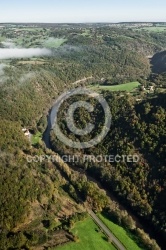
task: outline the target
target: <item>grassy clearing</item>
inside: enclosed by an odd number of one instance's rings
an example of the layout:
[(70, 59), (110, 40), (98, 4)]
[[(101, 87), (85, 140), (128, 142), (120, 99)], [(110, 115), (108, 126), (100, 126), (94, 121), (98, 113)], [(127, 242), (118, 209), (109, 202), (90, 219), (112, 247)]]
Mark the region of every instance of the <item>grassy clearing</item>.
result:
[(13, 29), (15, 30), (24, 31), (28, 32), (26, 31), (31, 32), (38, 32), (43, 31), (43, 28), (33, 27), (28, 27), (30, 28), (26, 27), (25, 28), (21, 27), (17, 28), (19, 27)]
[(159, 26), (157, 27), (144, 27), (141, 29), (151, 32), (164, 32), (165, 31), (166, 33), (166, 26), (160, 26), (162, 27)]
[(32, 145), (34, 145), (38, 144), (41, 140), (42, 138), (42, 134), (39, 132), (37, 133), (31, 137), (31, 141)]
[(95, 90), (101, 90), (116, 91), (126, 91), (130, 92), (134, 89), (138, 87), (141, 84), (138, 82), (131, 82), (129, 83), (124, 84), (109, 86), (95, 85), (91, 85), (91, 88)]
[(53, 38), (52, 37), (48, 38), (45, 42), (44, 40), (43, 45), (47, 48), (57, 48), (61, 46), (66, 40), (67, 39), (61, 38)]
[(84, 32), (85, 33), (80, 34), (83, 36), (87, 36), (90, 35), (90, 30), (86, 29)]
[(6, 40), (6, 38), (1, 36), (0, 37), (0, 42), (2, 42)]
[(79, 238), (78, 242), (73, 242), (63, 246), (56, 248), (56, 250), (115, 250), (115, 247), (109, 243), (104, 235), (100, 232), (98, 232), (98, 228), (92, 220), (92, 219), (89, 218), (85, 220), (86, 221), (76, 223), (76, 225), (72, 231), (73, 233), (79, 237)]
[(41, 65), (45, 64), (45, 61), (41, 61), (33, 60), (34, 61), (31, 60), (29, 61), (19, 61), (18, 64), (23, 64), (23, 65), (27, 64), (36, 65)]
[(129, 234), (128, 234), (126, 230), (119, 226), (115, 224), (102, 215), (100, 214), (98, 215), (99, 217), (111, 231), (123, 244), (126, 248), (128, 250), (140, 250), (143, 248), (138, 247), (136, 243), (137, 242), (133, 242), (135, 241), (131, 239)]

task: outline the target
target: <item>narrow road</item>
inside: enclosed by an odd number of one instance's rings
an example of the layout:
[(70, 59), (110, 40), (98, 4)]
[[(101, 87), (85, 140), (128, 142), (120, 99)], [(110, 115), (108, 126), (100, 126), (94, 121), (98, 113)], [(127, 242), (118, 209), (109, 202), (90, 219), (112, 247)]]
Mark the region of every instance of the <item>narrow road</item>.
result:
[[(48, 149), (52, 149), (50, 142), (50, 132), (52, 128), (52, 119), (54, 118), (57, 111), (57, 107), (60, 100), (61, 99), (57, 99), (54, 104), (52, 108), (49, 113), (48, 118), (48, 125), (46, 130), (43, 135), (43, 141), (44, 141), (46, 146)], [(123, 211), (123, 209), (128, 211), (129, 215), (133, 218), (136, 223), (137, 227), (138, 227), (145, 230), (146, 234), (148, 232), (150, 236), (156, 239), (156, 241), (161, 243), (159, 244), (162, 245), (164, 250), (164, 244), (162, 241), (160, 242), (160, 236), (158, 233), (156, 237), (156, 235), (144, 222), (140, 221), (140, 218), (137, 218), (132, 212), (121, 205), (119, 206)], [(105, 233), (113, 242), (117, 247), (117, 248), (121, 250), (125, 250), (125, 248), (111, 232), (97, 216), (91, 211), (90, 210), (89, 214), (96, 223), (97, 224), (102, 228)], [(103, 186), (97, 181), (93, 178), (87, 175), (87, 173), (85, 173), (88, 179), (98, 184), (99, 187), (103, 189)], [(111, 199), (119, 204), (119, 202), (111, 193), (106, 190), (107, 194)], [(75, 171), (79, 171), (79, 169), (75, 169)], [(70, 93), (70, 91), (67, 92)], [(90, 76), (89, 79), (91, 78)]]
[(118, 250), (126, 250), (126, 249), (122, 244), (113, 234), (107, 227), (97, 216), (93, 211), (89, 210), (88, 211), (88, 212), (91, 217), (94, 221), (103, 231), (109, 238), (110, 240), (111, 238), (112, 243), (116, 246)]
[[(122, 244), (113, 234), (110, 230), (97, 216), (92, 210), (87, 209), (88, 212), (91, 217), (94, 221), (103, 231), (112, 242), (117, 249), (120, 250), (126, 250), (126, 249)], [(57, 99), (48, 117), (48, 125), (47, 129), (44, 134), (43, 139), (47, 147), (47, 148), (51, 149), (50, 141), (50, 131), (52, 127), (53, 121), (55, 119), (55, 115), (57, 111), (57, 108), (61, 100), (62, 96), (61, 97)], [(66, 96), (66, 93), (65, 94)]]
[(77, 85), (78, 83), (85, 82), (90, 79), (93, 79), (95, 77), (91, 76), (89, 77), (85, 77), (82, 79), (78, 80), (71, 84), (73, 85)]

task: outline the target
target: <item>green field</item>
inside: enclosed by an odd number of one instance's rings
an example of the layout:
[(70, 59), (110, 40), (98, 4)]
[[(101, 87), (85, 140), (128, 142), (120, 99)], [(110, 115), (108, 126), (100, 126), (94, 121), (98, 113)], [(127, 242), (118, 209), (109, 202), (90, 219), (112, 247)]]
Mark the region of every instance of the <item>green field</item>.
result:
[(36, 145), (37, 144), (41, 141), (42, 135), (39, 131), (38, 133), (34, 135), (31, 137), (31, 141), (32, 145)]
[(90, 31), (91, 30), (87, 29), (83, 32), (85, 33), (80, 34), (83, 36), (87, 36), (90, 35)]
[(121, 227), (115, 224), (102, 215), (100, 214), (98, 215), (99, 217), (111, 231), (121, 242), (126, 248), (128, 250), (140, 250), (143, 248), (138, 247), (136, 243), (130, 238), (130, 235), (128, 235), (127, 231)]
[(166, 26), (160, 26), (162, 27), (159, 26), (157, 27), (143, 27), (142, 29), (146, 31), (153, 32), (164, 32), (165, 31), (166, 33)]
[(0, 42), (2, 42), (6, 40), (5, 37), (0, 36)]
[(44, 46), (47, 48), (57, 48), (61, 46), (66, 40), (67, 39), (61, 38), (53, 38), (52, 37), (48, 38), (45, 42), (44, 40), (43, 45)]
[(37, 32), (35, 33), (42, 31), (43, 29), (44, 28), (32, 27), (27, 28), (29, 27), (20, 27), (18, 28), (13, 28), (13, 30), (27, 31), (25, 32), (29, 31), (30, 32)]
[(117, 85), (108, 86), (96, 85), (91, 85), (90, 87), (94, 90), (101, 90), (116, 91), (126, 91), (130, 92), (134, 89), (138, 87), (141, 84), (138, 82), (131, 82), (129, 83)]
[(76, 223), (76, 225), (72, 231), (73, 233), (79, 237), (79, 239), (77, 243), (72, 242), (66, 245), (56, 248), (54, 249), (57, 250), (116, 250), (114, 246), (109, 243), (104, 235), (100, 232), (98, 232), (98, 228), (92, 220), (92, 219), (89, 218), (85, 220), (86, 221)]

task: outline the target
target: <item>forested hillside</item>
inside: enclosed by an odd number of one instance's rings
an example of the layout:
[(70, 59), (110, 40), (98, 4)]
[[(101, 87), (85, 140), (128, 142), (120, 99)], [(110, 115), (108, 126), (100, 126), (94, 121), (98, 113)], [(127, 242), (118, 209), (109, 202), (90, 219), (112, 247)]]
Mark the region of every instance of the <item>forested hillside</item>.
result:
[[(165, 206), (163, 201), (165, 197), (165, 134), (165, 74), (152, 74), (149, 56), (164, 49), (166, 45), (165, 32), (157, 34), (135, 29), (128, 27), (111, 27), (107, 25), (56, 25), (40, 24), (36, 25), (6, 24), (0, 30), (0, 52), (5, 48), (13, 49), (39, 49), (49, 54), (32, 56), (19, 55), (3, 57), (0, 53), (0, 174), (0, 249), (4, 250), (15, 249), (36, 249), (40, 245), (44, 249), (77, 240), (70, 230), (74, 222), (86, 217), (85, 208), (82, 204), (83, 201), (89, 204), (90, 208), (96, 211), (110, 211), (110, 202), (105, 191), (101, 190), (96, 183), (87, 179), (85, 175), (80, 175), (77, 171), (78, 167), (102, 183), (103, 187), (114, 193), (125, 206), (131, 208), (135, 215), (145, 218), (164, 239), (166, 227)], [(118, 163), (109, 163), (97, 164), (80, 162), (72, 166), (46, 160), (28, 161), (32, 157), (55, 154), (47, 149), (44, 143), (40, 138), (35, 144), (31, 140), (39, 133), (41, 137), (47, 126), (47, 116), (50, 109), (59, 95), (78, 86), (85, 86), (89, 87), (93, 84), (104, 84), (111, 85), (127, 83), (138, 80), (142, 86), (138, 89), (135, 97), (134, 93), (120, 92), (115, 94), (109, 91), (102, 91), (103, 95), (109, 104), (113, 118), (111, 130), (105, 139), (98, 146), (85, 150), (79, 151), (68, 148), (56, 139), (55, 133), (51, 133), (52, 147), (59, 154), (113, 154), (130, 154), (137, 153), (140, 157), (140, 162), (134, 164)], [(103, 120), (103, 112), (98, 116), (98, 106), (91, 118), (83, 109), (77, 110), (75, 117), (80, 128), (91, 119), (96, 123), (98, 129), (94, 130), (91, 136), (98, 134)], [(68, 103), (61, 110), (60, 119), (63, 131), (67, 136), (69, 132), (63, 120)], [(157, 87), (153, 94), (144, 92), (140, 88), (152, 84)], [(140, 244), (146, 249), (151, 249), (152, 242), (148, 245), (145, 238), (145, 242)], [(32, 136), (28, 137), (24, 134), (23, 129), (29, 130)], [(89, 137), (77, 137), (77, 140), (89, 139)], [(129, 220), (125, 213), (121, 220)], [(71, 167), (76, 167), (76, 173)], [(75, 139), (75, 134), (70, 136)], [(154, 249), (159, 249), (155, 244)], [(135, 101), (139, 97), (140, 102)], [(96, 104), (92, 97), (92, 103)], [(74, 99), (79, 100), (80, 96)]]
[[(54, 131), (52, 131), (52, 145), (60, 154), (79, 155), (81, 154), (82, 156), (79, 162), (70, 164), (79, 168), (80, 166), (85, 171), (98, 180), (110, 191), (112, 191), (118, 195), (123, 203), (130, 206), (139, 216), (143, 217), (155, 226), (156, 230), (162, 232), (163, 236), (165, 235), (166, 225), (165, 210), (166, 208), (163, 202), (165, 191), (165, 161), (166, 139), (165, 135), (166, 107), (165, 94), (161, 94), (155, 97), (138, 104), (134, 102), (134, 99), (126, 95), (125, 97), (119, 97), (115, 94), (108, 93), (103, 93), (111, 108), (112, 116), (112, 121), (111, 130), (105, 139), (97, 146), (79, 151), (69, 148), (56, 139)], [(85, 136), (75, 136), (69, 132), (66, 122), (64, 124), (65, 116), (65, 110), (67, 110), (70, 102), (66, 102), (62, 108), (59, 123), (63, 132), (66, 136), (70, 136), (74, 141), (89, 141), (95, 134), (100, 133), (99, 129), (102, 125), (103, 118), (98, 116), (100, 107), (96, 107), (95, 112), (92, 116), (97, 128), (91, 133), (91, 137)], [(91, 161), (81, 161), (84, 155), (94, 155), (96, 157), (102, 153), (104, 155), (138, 155), (140, 159), (137, 163), (117, 162), (102, 161), (98, 163)], [(80, 110), (75, 115), (75, 121), (79, 124), (86, 124), (89, 120), (88, 114), (84, 110)]]

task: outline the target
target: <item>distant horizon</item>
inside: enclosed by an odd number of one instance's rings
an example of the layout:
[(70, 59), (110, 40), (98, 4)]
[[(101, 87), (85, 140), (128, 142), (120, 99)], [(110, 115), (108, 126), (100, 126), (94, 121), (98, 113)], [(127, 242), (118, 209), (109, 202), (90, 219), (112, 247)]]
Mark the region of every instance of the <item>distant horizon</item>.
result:
[(116, 0), (116, 2), (112, 0), (70, 0), (46, 0), (48, 1), (40, 0), (14, 0), (6, 0), (1, 3), (0, 14), (0, 23), (110, 23), (133, 22), (166, 22), (166, 17), (165, 13), (166, 5), (166, 0), (145, 0), (125, 0)]
[(152, 24), (159, 23), (166, 23), (166, 21), (125, 21), (115, 22), (103, 21), (99, 22), (101, 21), (87, 22), (46, 22), (42, 21), (40, 22), (23, 22), (25, 21), (21, 22), (22, 21), (18, 22), (0, 22), (0, 24), (116, 24), (131, 23), (154, 23)]

